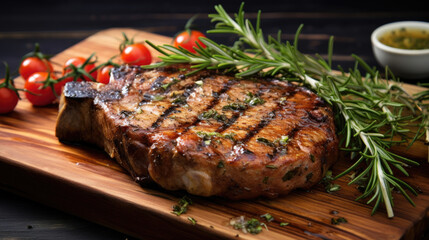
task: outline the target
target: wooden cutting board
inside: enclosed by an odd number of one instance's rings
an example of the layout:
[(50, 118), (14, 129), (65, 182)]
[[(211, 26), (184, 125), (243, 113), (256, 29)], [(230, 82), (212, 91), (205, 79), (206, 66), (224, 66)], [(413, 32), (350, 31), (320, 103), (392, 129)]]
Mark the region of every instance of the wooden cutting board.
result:
[[(165, 191), (156, 186), (143, 188), (137, 184), (112, 160), (102, 151), (86, 145), (68, 145), (60, 143), (55, 136), (54, 132), (57, 113), (57, 106), (35, 108), (25, 99), (20, 101), (15, 111), (9, 114), (0, 116), (0, 187), (7, 190), (92, 221), (140, 238), (159, 239), (217, 239), (221, 238), (268, 239), (412, 239), (423, 234), (429, 225), (429, 167), (427, 163), (427, 147), (420, 141), (408, 151), (403, 147), (395, 150), (421, 162), (421, 166), (407, 168), (411, 176), (403, 178), (421, 192), (418, 197), (412, 196), (417, 206), (413, 208), (400, 194), (394, 193), (396, 217), (388, 219), (382, 207), (375, 215), (370, 216), (372, 207), (353, 200), (360, 195), (355, 185), (347, 186), (350, 177), (346, 176), (336, 181), (343, 189), (333, 193), (326, 193), (323, 186), (319, 184), (309, 191), (298, 190), (288, 195), (274, 200), (260, 199), (236, 202), (214, 197), (210, 198), (191, 196), (193, 203), (186, 214), (179, 216), (172, 214), (172, 207), (186, 193)], [(100, 63), (118, 53), (118, 48), (123, 32), (137, 41), (149, 40), (156, 44), (171, 43), (171, 38), (131, 29), (108, 29), (92, 36), (55, 56), (53, 60), (57, 71), (61, 71), (61, 67), (67, 58), (74, 56), (86, 57), (95, 52)], [(266, 223), (267, 227), (259, 235), (245, 234), (229, 225), (230, 219), (239, 216), (254, 218)], [(334, 175), (339, 173), (351, 164), (348, 159), (341, 159), (333, 168)], [(331, 225), (331, 218), (345, 217), (348, 222), (337, 225)], [(271, 222), (264, 221), (259, 215), (270, 213), (276, 220)], [(419, 87), (408, 85), (404, 86), (412, 92), (419, 91)], [(188, 218), (193, 217), (197, 222), (194, 226)], [(289, 226), (280, 226), (279, 222), (288, 222)], [(17, 84), (22, 85), (23, 79), (17, 79)], [(153, 56), (159, 55), (153, 50)]]

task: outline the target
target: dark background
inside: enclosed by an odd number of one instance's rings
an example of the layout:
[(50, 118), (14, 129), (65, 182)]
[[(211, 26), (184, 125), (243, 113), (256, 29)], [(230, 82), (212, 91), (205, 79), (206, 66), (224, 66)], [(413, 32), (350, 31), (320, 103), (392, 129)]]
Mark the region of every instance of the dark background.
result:
[[(8, 62), (12, 70), (17, 70), (22, 56), (33, 49), (35, 41), (40, 43), (42, 51), (49, 54), (56, 54), (98, 31), (113, 27), (129, 27), (171, 36), (182, 30), (187, 20), (196, 14), (200, 17), (195, 22), (203, 32), (213, 27), (207, 15), (214, 12), (213, 5), (222, 4), (227, 11), (233, 13), (237, 11), (242, 1), (161, 1), (132, 1), (128, 0), (114, 1), (110, 0), (100, 1), (8, 1), (8, 5), (0, 14), (0, 60)], [(265, 0), (261, 1), (246, 1), (245, 10), (249, 18), (254, 20), (258, 9), (262, 10), (262, 27), (266, 35), (276, 35), (280, 28), (283, 33), (283, 39), (292, 41), (296, 30), (300, 24), (305, 24), (301, 35), (300, 48), (302, 52), (312, 54), (317, 53), (324, 55), (327, 51), (328, 40), (331, 35), (335, 37), (334, 52), (334, 66), (339, 64), (346, 69), (353, 66), (354, 60), (349, 56), (353, 53), (359, 55), (372, 66), (378, 66), (372, 54), (370, 35), (373, 30), (383, 24), (395, 21), (408, 20), (429, 21), (429, 8), (422, 5), (424, 1), (366, 1), (332, 0), (328, 1), (306, 0)], [(211, 34), (207, 36), (219, 42), (229, 44), (233, 42), (235, 37)], [(0, 76), (4, 75), (4, 69), (0, 66)]]
[[(114, 27), (128, 27), (170, 36), (182, 30), (187, 20), (196, 14), (200, 14), (196, 22), (202, 32), (213, 27), (207, 15), (214, 12), (214, 4), (222, 4), (229, 13), (237, 12), (241, 1), (134, 1), (126, 0), (84, 1), (80, 0), (70, 1), (15, 1), (4, 2), (0, 14), (0, 61), (6, 61), (10, 66), (12, 71), (17, 71), (22, 56), (33, 49), (34, 43), (38, 42), (43, 52), (49, 54), (56, 54), (73, 45), (98, 31)], [(262, 27), (265, 34), (276, 35), (279, 29), (283, 31), (282, 39), (292, 41), (296, 30), (300, 24), (305, 24), (299, 43), (301, 52), (311, 54), (318, 53), (324, 56), (327, 52), (328, 40), (331, 35), (335, 37), (334, 50), (334, 65), (340, 64), (344, 69), (353, 67), (354, 61), (350, 55), (354, 53), (360, 56), (371, 66), (375, 66), (381, 70), (373, 56), (370, 39), (371, 32), (380, 25), (391, 22), (406, 20), (429, 21), (429, 8), (421, 1), (348, 1), (287, 0), (283, 1), (263, 0), (258, 2), (246, 1), (245, 10), (249, 18), (254, 20), (258, 9), (262, 10)], [(88, 222), (4, 191), (0, 191), (0, 238), (61, 239), (131, 239), (124, 234)], [(225, 35), (208, 35), (208, 37), (220, 43), (231, 44), (235, 37)], [(4, 68), (0, 65), (0, 77), (4, 77)], [(428, 81), (402, 79), (407, 82)]]

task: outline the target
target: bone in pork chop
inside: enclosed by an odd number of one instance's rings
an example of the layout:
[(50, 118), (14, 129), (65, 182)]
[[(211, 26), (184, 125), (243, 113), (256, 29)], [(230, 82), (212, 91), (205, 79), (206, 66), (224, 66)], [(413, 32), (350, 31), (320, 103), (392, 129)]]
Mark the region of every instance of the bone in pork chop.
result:
[(261, 196), (273, 197), (287, 193), (296, 188), (308, 188), (320, 181), (325, 172), (338, 157), (338, 142), (335, 130), (332, 109), (318, 96), (306, 88), (282, 81), (270, 79), (240, 79), (210, 71), (201, 71), (193, 75), (185, 76), (190, 70), (188, 66), (181, 65), (146, 71), (138, 67), (122, 66), (113, 70), (111, 82), (107, 85), (89, 82), (71, 82), (66, 85), (61, 100), (56, 130), (56, 134), (60, 141), (82, 142), (92, 143), (102, 148), (123, 167), (141, 184), (153, 181), (168, 190), (185, 190), (192, 194), (204, 196), (216, 195), (232, 199), (243, 199)]

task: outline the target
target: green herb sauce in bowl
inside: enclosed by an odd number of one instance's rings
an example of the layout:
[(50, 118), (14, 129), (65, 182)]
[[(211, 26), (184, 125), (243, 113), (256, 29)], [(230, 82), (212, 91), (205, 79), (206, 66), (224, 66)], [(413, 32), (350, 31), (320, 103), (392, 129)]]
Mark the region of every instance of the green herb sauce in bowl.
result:
[(386, 67), (386, 66), (396, 75), (403, 78), (412, 79), (421, 79), (429, 77), (429, 22), (411, 21), (402, 21), (383, 25), (374, 30), (371, 37), (372, 46), (375, 58), (381, 66)]

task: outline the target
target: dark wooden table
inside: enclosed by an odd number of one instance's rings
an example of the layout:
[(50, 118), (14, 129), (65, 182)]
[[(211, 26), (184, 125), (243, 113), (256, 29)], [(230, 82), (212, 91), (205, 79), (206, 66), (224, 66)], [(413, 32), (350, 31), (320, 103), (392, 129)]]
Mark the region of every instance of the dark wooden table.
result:
[[(0, 60), (8, 62), (13, 72), (17, 70), (21, 57), (34, 48), (34, 43), (38, 42), (43, 52), (50, 54), (56, 54), (100, 30), (113, 27), (129, 27), (171, 36), (183, 29), (187, 20), (196, 14), (199, 14), (196, 23), (203, 32), (213, 26), (207, 17), (208, 13), (214, 12), (213, 5), (220, 3), (231, 13), (236, 12), (241, 1), (181, 1), (161, 1), (149, 3), (144, 1), (88, 1), (76, 0), (74, 1), (8, 1), (8, 6), (3, 9), (0, 15)], [(254, 19), (258, 10), (262, 10), (262, 26), (265, 34), (276, 35), (279, 28), (283, 31), (282, 39), (292, 41), (296, 30), (300, 24), (305, 24), (300, 40), (300, 50), (305, 53), (326, 55), (329, 36), (335, 36), (334, 53), (334, 65), (340, 65), (345, 69), (353, 67), (354, 61), (350, 54), (355, 53), (365, 60), (370, 65), (382, 69), (377, 63), (373, 56), (370, 39), (371, 32), (380, 25), (391, 22), (406, 20), (429, 21), (429, 8), (423, 6), (417, 1), (395, 2), (387, 1), (319, 1), (315, 0), (285, 1), (264, 0), (257, 3), (246, 1), (245, 9), (250, 19)], [(70, 215), (10, 193), (5, 190), (0, 190), (0, 238), (41, 239), (132, 239), (129, 236)], [(207, 35), (216, 41), (229, 44), (235, 39), (231, 35)], [(403, 81), (413, 83), (429, 81), (425, 79), (416, 80), (402, 79)], [(0, 77), (4, 77), (4, 68), (0, 66)], [(428, 238), (427, 234), (420, 239)]]

